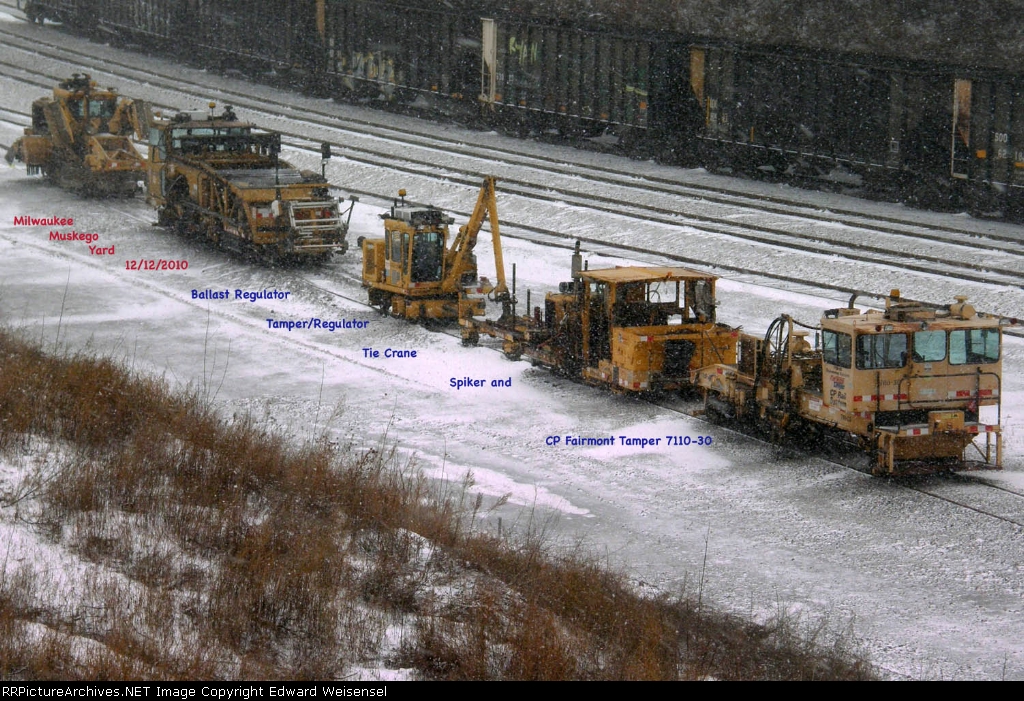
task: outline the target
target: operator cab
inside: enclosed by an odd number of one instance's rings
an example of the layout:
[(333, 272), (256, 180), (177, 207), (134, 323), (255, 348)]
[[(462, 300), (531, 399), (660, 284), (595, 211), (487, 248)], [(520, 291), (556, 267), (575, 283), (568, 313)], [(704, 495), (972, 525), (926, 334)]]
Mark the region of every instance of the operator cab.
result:
[(963, 299), (939, 312), (902, 299), (894, 289), (884, 312), (871, 311), (860, 313), (852, 309), (829, 310), (822, 321), (822, 366), (827, 382), (827, 402), (843, 410), (858, 412), (877, 412), (876, 421), (881, 424), (925, 423), (930, 410), (963, 411), (968, 421), (976, 421), (979, 407), (998, 404), (1001, 364), (1001, 329), (997, 318), (980, 315)]
[(385, 262), (386, 280), (393, 285), (415, 285), (419, 283), (435, 283), (442, 280), (444, 273), (444, 254), (449, 231), (448, 227), (455, 220), (438, 207), (405, 202), (405, 190), (399, 190), (400, 201), (395, 201), (389, 211), (379, 216), (385, 221)]

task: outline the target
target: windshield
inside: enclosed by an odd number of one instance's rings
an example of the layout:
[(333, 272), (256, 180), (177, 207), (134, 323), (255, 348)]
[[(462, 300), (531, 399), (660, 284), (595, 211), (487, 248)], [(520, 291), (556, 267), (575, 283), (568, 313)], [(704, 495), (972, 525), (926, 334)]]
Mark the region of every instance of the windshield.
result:
[(116, 103), (114, 99), (93, 99), (89, 101), (89, 117), (98, 117), (106, 119), (113, 117), (116, 109)]
[(906, 363), (907, 353), (907, 334), (893, 333), (891, 334), (882, 334), (862, 335), (857, 337), (857, 369), (863, 369), (902, 368)]
[(410, 278), (412, 282), (429, 282), (441, 280), (442, 274), (443, 248), (443, 234), (436, 232), (418, 233), (415, 238)]
[(997, 329), (952, 330), (949, 335), (949, 362), (955, 365), (992, 363), (998, 361), (1000, 356), (1000, 335)]

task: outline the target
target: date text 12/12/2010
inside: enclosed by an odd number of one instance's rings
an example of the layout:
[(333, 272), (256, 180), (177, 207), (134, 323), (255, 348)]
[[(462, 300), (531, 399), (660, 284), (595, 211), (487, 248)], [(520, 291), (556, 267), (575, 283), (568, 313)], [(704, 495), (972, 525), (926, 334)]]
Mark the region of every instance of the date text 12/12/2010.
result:
[(126, 261), (126, 270), (133, 271), (149, 271), (172, 270), (187, 270), (189, 265), (187, 260), (146, 259), (130, 259)]

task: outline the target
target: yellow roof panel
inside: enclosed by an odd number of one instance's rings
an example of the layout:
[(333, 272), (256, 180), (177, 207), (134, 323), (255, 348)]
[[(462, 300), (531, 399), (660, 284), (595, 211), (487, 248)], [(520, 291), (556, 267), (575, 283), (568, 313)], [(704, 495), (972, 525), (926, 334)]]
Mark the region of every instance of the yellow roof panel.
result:
[(620, 267), (605, 269), (593, 269), (580, 272), (584, 279), (600, 282), (615, 283), (711, 279), (717, 279), (717, 276), (707, 273), (679, 267), (635, 267)]

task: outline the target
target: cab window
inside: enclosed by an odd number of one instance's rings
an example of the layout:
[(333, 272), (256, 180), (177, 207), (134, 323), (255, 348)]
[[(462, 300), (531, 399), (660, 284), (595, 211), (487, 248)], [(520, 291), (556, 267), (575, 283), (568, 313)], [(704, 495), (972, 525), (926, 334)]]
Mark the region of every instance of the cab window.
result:
[(427, 231), (419, 234), (414, 238), (411, 274), (410, 281), (415, 282), (430, 282), (442, 280), (442, 265), (444, 252), (442, 235), (438, 232)]
[(823, 358), (825, 363), (846, 368), (851, 368), (852, 342), (851, 335), (839, 333), (833, 331), (825, 330), (823, 333)]
[(945, 331), (920, 331), (914, 333), (913, 346), (913, 360), (916, 362), (935, 362), (942, 361), (946, 356), (946, 335)]
[(400, 262), (402, 258), (401, 237), (398, 232), (390, 232), (386, 232), (386, 245), (388, 253), (388, 260), (395, 262)]
[(907, 353), (907, 334), (881, 334), (861, 335), (857, 337), (857, 369), (878, 369), (903, 367), (906, 363)]
[(164, 135), (157, 127), (150, 127), (149, 142), (151, 146), (157, 145), (161, 159), (166, 159), (167, 155), (166, 140), (164, 139)]
[(116, 104), (113, 99), (101, 100), (90, 100), (88, 104), (89, 117), (96, 117), (108, 119), (114, 116), (116, 108)]
[(949, 362), (955, 365), (992, 363), (998, 361), (1000, 356), (1000, 335), (998, 329), (962, 329), (949, 332)]

